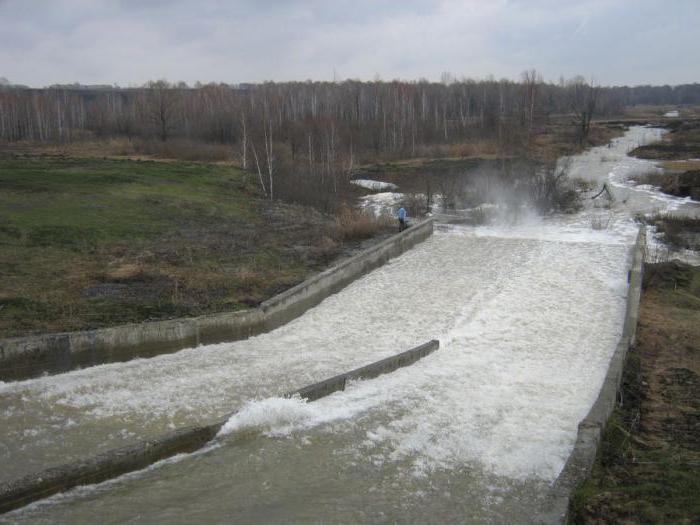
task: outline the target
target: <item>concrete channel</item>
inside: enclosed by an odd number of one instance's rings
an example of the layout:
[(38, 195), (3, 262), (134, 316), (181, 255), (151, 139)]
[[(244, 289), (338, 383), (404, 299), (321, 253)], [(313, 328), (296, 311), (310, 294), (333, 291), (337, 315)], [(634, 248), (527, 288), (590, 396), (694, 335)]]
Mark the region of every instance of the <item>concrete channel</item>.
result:
[[(209, 425), (181, 429), (162, 436), (142, 441), (132, 445), (107, 452), (85, 460), (56, 467), (15, 480), (0, 485), (0, 514), (5, 513), (78, 486), (99, 483), (135, 471), (143, 469), (157, 462), (179, 454), (190, 453), (203, 448), (214, 439), (229, 418)], [(439, 348), (439, 341), (432, 340), (417, 347), (354, 370), (302, 388), (289, 393), (285, 397), (298, 396), (311, 402), (344, 389), (348, 380), (367, 380), (411, 365)]]
[(533, 522), (540, 524), (567, 524), (570, 498), (574, 490), (587, 479), (591, 472), (602, 436), (608, 420), (617, 404), (623, 369), (628, 350), (635, 342), (642, 285), (644, 258), (646, 243), (645, 227), (641, 227), (635, 244), (632, 249), (632, 262), (628, 274), (629, 287), (622, 336), (611, 359), (602, 387), (594, 404), (585, 418), (579, 423), (576, 442), (573, 450), (563, 469), (553, 484), (541, 514)]
[(433, 232), (433, 219), (427, 219), (328, 269), (262, 303), (258, 308), (235, 312), (227, 312), (196, 317), (125, 325), (102, 329), (11, 338), (0, 340), (0, 381), (28, 379), (45, 373), (52, 374), (107, 363), (128, 361), (135, 358), (144, 358), (197, 346), (245, 339), (251, 336), (270, 331), (294, 319), (365, 274), (379, 267), (431, 236)]

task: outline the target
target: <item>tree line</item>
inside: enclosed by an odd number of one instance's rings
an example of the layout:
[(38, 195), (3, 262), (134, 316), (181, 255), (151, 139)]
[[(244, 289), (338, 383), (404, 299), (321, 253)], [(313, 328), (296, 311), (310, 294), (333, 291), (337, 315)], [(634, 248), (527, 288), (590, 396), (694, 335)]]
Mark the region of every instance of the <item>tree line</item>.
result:
[[(530, 130), (541, 119), (553, 114), (566, 114), (576, 110), (576, 92), (588, 89), (589, 85), (580, 77), (558, 84), (544, 83), (535, 71), (524, 73), (521, 82), (505, 80), (418, 82), (296, 82), (235, 85), (211, 84), (190, 88), (183, 84), (171, 84), (163, 80), (150, 82), (139, 88), (83, 88), (72, 86), (41, 89), (0, 89), (0, 140), (67, 141), (83, 138), (87, 132), (95, 136), (157, 137), (162, 140), (177, 137), (230, 144), (242, 141), (245, 134), (260, 135), (272, 128), (278, 140), (288, 144), (294, 153), (306, 148), (309, 136), (332, 135), (328, 140), (341, 142), (361, 150), (412, 153), (418, 144), (447, 143), (477, 134), (497, 134), (499, 122), (506, 121)], [(598, 111), (608, 115), (620, 110), (623, 98), (604, 96)], [(605, 88), (600, 93), (613, 94), (612, 88)]]
[[(72, 142), (89, 138), (121, 137), (165, 141), (180, 139), (229, 145), (243, 168), (254, 172), (264, 193), (273, 199), (279, 191), (299, 193), (309, 181), (334, 193), (345, 174), (350, 173), (359, 161), (426, 155), (426, 148), (486, 139), (497, 143), (499, 151), (527, 142), (552, 116), (570, 116), (579, 142), (585, 140), (593, 115), (618, 115), (625, 105), (649, 99), (648, 88), (602, 88), (577, 77), (555, 83), (545, 83), (535, 70), (524, 72), (520, 80), (456, 80), (447, 75), (440, 83), (391, 81), (295, 82), (234, 85), (214, 84), (191, 86), (158, 80), (137, 88), (86, 88), (58, 86), (44, 89), (0, 89), (0, 141)], [(653, 88), (654, 100), (673, 98), (700, 102), (697, 85), (672, 88), (670, 94), (663, 88)], [(291, 173), (282, 180), (276, 174)]]

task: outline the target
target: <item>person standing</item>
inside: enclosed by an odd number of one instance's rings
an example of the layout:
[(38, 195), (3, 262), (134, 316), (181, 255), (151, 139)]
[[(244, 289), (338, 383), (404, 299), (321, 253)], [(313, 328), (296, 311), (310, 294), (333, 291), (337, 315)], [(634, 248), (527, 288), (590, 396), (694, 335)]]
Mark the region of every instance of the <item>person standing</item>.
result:
[(406, 229), (406, 211), (404, 207), (403, 206), (398, 210), (399, 230), (400, 232)]

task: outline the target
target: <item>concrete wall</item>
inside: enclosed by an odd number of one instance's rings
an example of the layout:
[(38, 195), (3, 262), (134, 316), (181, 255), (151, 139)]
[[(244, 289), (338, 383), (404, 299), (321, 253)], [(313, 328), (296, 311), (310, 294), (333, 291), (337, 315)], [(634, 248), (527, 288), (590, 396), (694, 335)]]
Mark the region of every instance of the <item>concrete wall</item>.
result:
[(622, 337), (615, 350), (598, 397), (585, 418), (579, 423), (577, 438), (574, 448), (562, 471), (553, 484), (542, 513), (533, 520), (537, 523), (554, 524), (567, 523), (569, 502), (573, 490), (588, 478), (592, 469), (604, 428), (617, 403), (624, 364), (628, 349), (635, 342), (642, 283), (644, 254), (646, 245), (645, 230), (641, 227), (635, 244), (632, 250), (632, 263), (628, 274), (629, 288)]
[(393, 371), (399, 368), (410, 365), (439, 348), (439, 341), (432, 340), (427, 343), (402, 353), (334, 377), (312, 385), (307, 386), (286, 395), (287, 398), (297, 395), (309, 401), (313, 401), (337, 391), (344, 390), (348, 380), (370, 379)]
[[(89, 459), (64, 465), (26, 476), (20, 479), (0, 484), (0, 514), (22, 507), (30, 503), (70, 489), (80, 485), (87, 485), (102, 482), (136, 470), (140, 470), (156, 462), (178, 454), (192, 452), (202, 448), (216, 436), (228, 419), (207, 426), (186, 428), (128, 446), (101, 454)], [(338, 390), (344, 390), (347, 379), (369, 379), (412, 364), (439, 348), (439, 341), (433, 340), (413, 349), (289, 393), (286, 397), (298, 395), (311, 401), (324, 397)]]
[(136, 357), (149, 357), (199, 345), (238, 340), (276, 328), (295, 318), (366, 273), (380, 266), (429, 237), (433, 231), (433, 220), (423, 221), (343, 262), (264, 302), (258, 308), (237, 312), (229, 312), (198, 317), (133, 324), (80, 332), (60, 333), (0, 340), (0, 380), (22, 379), (45, 373), (55, 373), (110, 362), (127, 361)]

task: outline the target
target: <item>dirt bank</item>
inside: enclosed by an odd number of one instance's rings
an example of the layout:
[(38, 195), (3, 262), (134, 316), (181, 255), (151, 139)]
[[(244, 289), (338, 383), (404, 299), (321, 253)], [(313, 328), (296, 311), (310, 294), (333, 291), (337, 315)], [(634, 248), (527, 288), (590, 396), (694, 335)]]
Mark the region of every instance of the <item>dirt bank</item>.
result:
[(572, 500), (572, 522), (589, 524), (616, 523), (699, 523), (700, 517), (700, 410), (700, 269), (677, 262), (646, 265), (636, 348), (631, 350), (625, 368), (619, 406), (608, 423), (591, 478), (577, 492)]

